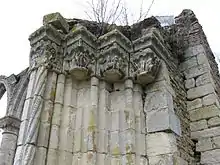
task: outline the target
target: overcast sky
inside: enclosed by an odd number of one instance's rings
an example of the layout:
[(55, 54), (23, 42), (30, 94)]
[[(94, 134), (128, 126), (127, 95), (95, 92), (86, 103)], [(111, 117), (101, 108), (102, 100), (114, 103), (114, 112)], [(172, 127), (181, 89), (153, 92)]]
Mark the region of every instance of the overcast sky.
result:
[[(69, 18), (86, 18), (85, 13), (84, 15), (85, 7), (82, 5), (85, 4), (86, 0), (14, 0), (2, 0), (0, 3), (0, 69), (0, 75), (4, 74), (8, 76), (13, 73), (17, 74), (28, 66), (28, 60), (30, 47), (29, 46), (28, 36), (38, 28), (42, 25), (42, 19), (43, 15), (53, 12), (60, 12), (64, 17)], [(220, 23), (219, 19), (220, 13), (218, 0), (155, 0), (155, 2), (151, 9), (149, 16), (154, 15), (173, 15), (177, 16), (184, 9), (191, 9), (196, 13), (197, 17), (202, 25), (212, 49), (214, 53), (220, 53), (219, 37), (220, 39)], [(137, 13), (140, 5), (140, 0), (127, 0), (128, 7), (134, 12), (132, 13)], [(7, 101), (5, 96), (0, 102), (0, 117), (4, 115), (5, 111), (4, 110), (5, 104), (1, 102)], [(151, 2), (151, 0), (144, 0), (144, 6), (146, 10)]]

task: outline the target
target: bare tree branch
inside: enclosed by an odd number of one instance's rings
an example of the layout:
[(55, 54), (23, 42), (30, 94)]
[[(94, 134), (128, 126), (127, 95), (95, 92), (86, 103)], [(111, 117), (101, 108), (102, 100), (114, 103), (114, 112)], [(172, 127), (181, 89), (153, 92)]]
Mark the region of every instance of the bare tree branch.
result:
[(113, 0), (110, 4), (110, 1), (108, 0), (88, 0), (87, 3), (89, 6), (89, 11), (88, 8), (85, 12), (89, 19), (91, 19), (97, 21), (99, 24), (101, 29), (103, 29), (106, 23), (111, 24), (115, 24), (118, 22), (123, 23), (121, 24), (129, 25), (129, 23), (136, 23), (147, 17), (155, 1), (156, 0), (152, 0), (151, 3), (146, 12), (144, 12), (144, 7), (143, 9), (144, 4), (144, 0), (141, 0), (141, 1), (138, 18), (137, 19), (133, 19), (135, 14), (129, 11), (128, 12), (127, 4), (126, 6), (125, 0)]
[(143, 15), (144, 16), (143, 19), (147, 18), (148, 15), (155, 1), (156, 0), (152, 0), (152, 1), (145, 15), (144, 13)]

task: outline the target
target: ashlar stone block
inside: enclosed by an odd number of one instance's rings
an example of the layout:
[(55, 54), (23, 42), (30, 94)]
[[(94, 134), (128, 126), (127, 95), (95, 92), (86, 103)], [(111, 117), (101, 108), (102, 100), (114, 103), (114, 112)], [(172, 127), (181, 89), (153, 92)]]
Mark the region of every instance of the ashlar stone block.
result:
[(187, 60), (180, 64), (180, 69), (183, 71), (187, 69), (189, 69), (198, 65), (197, 58), (195, 57), (190, 57), (192, 58), (188, 58)]
[(198, 143), (196, 143), (196, 151), (200, 151), (198, 152), (210, 150), (212, 149), (212, 143), (211, 138), (202, 138), (198, 140)]
[(219, 157), (220, 153), (220, 149), (215, 149), (217, 150), (212, 150), (204, 152), (201, 153), (201, 164), (216, 165), (220, 164), (220, 155)]
[(197, 121), (203, 119), (207, 119), (212, 117), (219, 116), (220, 114), (220, 109), (215, 105), (210, 105), (212, 106), (203, 107), (195, 110), (189, 111), (190, 116), (190, 120), (193, 121)]
[(164, 109), (163, 109), (155, 111), (151, 111), (147, 113), (146, 118), (146, 122), (147, 132), (150, 133), (155, 132), (166, 131), (168, 130), (173, 132), (177, 134), (177, 135), (181, 135), (181, 129), (180, 122), (179, 118), (175, 115), (175, 113), (171, 111), (166, 108)]
[(218, 137), (213, 137), (213, 147), (216, 148), (220, 148), (220, 136), (216, 136)]
[(219, 107), (220, 107), (218, 99), (218, 97), (215, 93), (211, 93), (213, 94), (210, 94), (206, 96), (205, 95), (202, 99), (202, 103), (205, 107), (206, 106), (210, 105), (215, 104)]
[(153, 156), (151, 157), (150, 155), (149, 160), (149, 165), (188, 165), (188, 163), (186, 161), (179, 157), (175, 156), (171, 154), (167, 154), (165, 155)]
[(195, 78), (193, 77), (198, 77), (198, 76), (203, 74), (209, 71), (211, 69), (209, 67), (204, 64), (200, 65), (199, 65), (195, 67), (188, 69), (184, 71), (184, 76), (185, 74), (186, 79)]
[(189, 89), (187, 92), (187, 97), (189, 100), (193, 100), (193, 99), (202, 97), (209, 94), (214, 93), (214, 88), (212, 84), (210, 83), (207, 84), (193, 88)]
[(151, 157), (152, 156), (156, 156), (160, 155), (167, 154), (175, 153), (177, 150), (177, 144), (175, 135), (171, 133), (159, 132), (161, 133), (156, 133), (148, 134), (146, 137), (147, 155)]
[(202, 107), (202, 99), (198, 98), (196, 99), (191, 101), (187, 101), (187, 109), (188, 111)]
[(208, 128), (207, 120), (201, 120), (196, 122), (192, 122), (191, 121), (190, 126), (191, 131), (196, 131)]
[(187, 49), (186, 50), (184, 56), (186, 58), (192, 57), (193, 56), (197, 56), (198, 54), (205, 53), (205, 49), (204, 49), (203, 45), (199, 44), (201, 45), (195, 45), (197, 46), (190, 47)]
[(208, 121), (208, 125), (212, 127), (215, 126), (220, 126), (220, 116), (215, 116), (217, 117), (210, 118)]
[[(151, 111), (157, 111), (161, 109), (166, 109), (166, 108), (171, 111), (174, 111), (173, 103), (173, 99), (172, 94), (165, 89), (161, 91), (159, 88), (158, 90), (153, 92), (147, 93), (145, 100), (144, 112), (145, 111), (147, 113)], [(160, 100), (159, 102), (157, 101)]]
[(211, 137), (220, 136), (220, 127), (214, 127), (212, 128), (207, 129), (200, 131), (192, 132), (191, 134), (191, 138), (194, 139), (206, 138)]
[(213, 77), (212, 77), (210, 72), (206, 72), (208, 73), (203, 74), (196, 78), (196, 86), (199, 86), (204, 85), (210, 83), (212, 83), (214, 85), (213, 81)]

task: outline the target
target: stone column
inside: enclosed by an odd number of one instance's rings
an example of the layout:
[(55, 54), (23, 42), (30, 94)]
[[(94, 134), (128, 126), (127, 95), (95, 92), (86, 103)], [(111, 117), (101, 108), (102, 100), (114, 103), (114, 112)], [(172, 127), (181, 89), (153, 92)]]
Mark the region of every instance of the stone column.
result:
[(135, 145), (136, 147), (135, 140), (135, 116), (133, 104), (133, 81), (129, 79), (128, 78), (125, 82), (125, 109), (120, 116), (120, 136), (122, 140), (121, 142), (122, 144), (122, 154), (124, 155), (122, 159), (122, 162), (126, 164), (135, 164)]
[(148, 161), (147, 159), (146, 144), (146, 134), (145, 127), (146, 129), (145, 122), (145, 118), (143, 102), (143, 90), (141, 85), (139, 84), (134, 84), (133, 91), (133, 103), (135, 118), (135, 134), (136, 132), (135, 143), (136, 160), (135, 164), (140, 165), (147, 165)]
[(75, 101), (73, 97), (73, 82), (74, 82), (71, 76), (66, 76), (65, 84), (64, 89), (64, 96), (62, 113), (59, 115), (61, 115), (61, 119), (59, 131), (59, 138), (58, 145), (59, 143), (58, 150), (59, 151), (58, 158), (58, 164), (72, 165), (73, 152), (74, 132), (74, 125), (75, 119), (73, 115), (74, 115), (75, 108), (74, 110), (74, 104), (73, 104)]
[(18, 133), (20, 125), (20, 120), (9, 116), (7, 116), (1, 119), (0, 120), (0, 128), (3, 128), (2, 139), (0, 147), (0, 164), (3, 165), (13, 165), (14, 158), (16, 150), (17, 139), (18, 137)]
[(95, 77), (92, 77), (91, 79), (90, 96), (90, 100), (91, 102), (89, 106), (90, 108), (88, 111), (87, 116), (88, 114), (87, 128), (85, 129), (86, 143), (86, 155), (84, 158), (83, 162), (88, 162), (85, 164), (91, 164), (95, 165), (96, 164), (97, 150), (97, 140), (98, 142), (97, 135), (98, 135), (97, 124), (98, 105), (98, 97), (99, 99), (98, 91), (99, 79)]
[(24, 105), (22, 113), (21, 120), (20, 128), (18, 136), (17, 147), (16, 153), (14, 161), (14, 165), (19, 165), (21, 163), (22, 157), (23, 146), (25, 141), (25, 138), (27, 130), (28, 123), (30, 112), (30, 108), (32, 103), (34, 92), (34, 86), (36, 78), (36, 70), (33, 70), (30, 75), (29, 82), (27, 89), (26, 99)]
[(38, 164), (45, 165), (47, 159), (47, 155), (50, 135), (51, 126), (53, 110), (54, 110), (54, 102), (56, 89), (57, 75), (55, 72), (49, 70), (48, 75), (45, 92), (43, 96), (44, 101), (43, 102), (42, 111), (40, 117), (39, 126), (39, 130), (38, 137), (36, 145), (36, 155), (34, 161), (34, 165), (40, 165)]
[(37, 78), (35, 84), (35, 88), (34, 95), (30, 109), (30, 115), (28, 123), (26, 135), (24, 143), (23, 154), (21, 164), (24, 165), (30, 165), (34, 164), (34, 159), (36, 152), (36, 147), (39, 130), (40, 124), (40, 118), (42, 110), (43, 103), (44, 101), (43, 97), (45, 90), (46, 83), (48, 70), (43, 66), (44, 67), (39, 68), (37, 72)]
[(54, 105), (51, 127), (50, 134), (49, 144), (47, 158), (47, 165), (54, 165), (58, 164), (58, 151), (60, 135), (59, 133), (61, 124), (61, 119), (63, 107), (64, 101), (64, 95), (65, 79), (65, 75), (63, 74), (59, 74), (57, 79), (56, 90)]
[(107, 164), (107, 160), (109, 143), (109, 134), (111, 122), (111, 117), (109, 111), (109, 94), (110, 88), (108, 83), (104, 81), (100, 81), (99, 90), (99, 104), (97, 116), (97, 126), (98, 130), (97, 147), (97, 165)]

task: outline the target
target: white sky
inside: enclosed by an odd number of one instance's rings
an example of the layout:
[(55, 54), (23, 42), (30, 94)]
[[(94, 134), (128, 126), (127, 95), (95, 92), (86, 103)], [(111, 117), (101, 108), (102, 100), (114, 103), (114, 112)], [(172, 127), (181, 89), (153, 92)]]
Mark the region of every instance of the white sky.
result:
[[(42, 19), (43, 15), (53, 12), (60, 12), (64, 17), (69, 18), (86, 18), (84, 12), (85, 8), (81, 5), (87, 1), (85, 0), (19, 0), (0, 0), (0, 22), (1, 20), (0, 29), (0, 75), (4, 74), (8, 76), (13, 73), (17, 74), (28, 66), (29, 50), (30, 50), (28, 38), (29, 35), (42, 25)], [(212, 49), (213, 52), (220, 53), (220, 45), (218, 41), (220, 37), (220, 25), (219, 16), (220, 18), (219, 1), (217, 0), (155, 0), (155, 2), (148, 16), (155, 15), (173, 15), (177, 16), (184, 9), (191, 9), (196, 13), (197, 17), (202, 25)], [(127, 0), (127, 3), (134, 12), (132, 13), (137, 13), (139, 8), (140, 2), (142, 0)], [(0, 118), (4, 115), (5, 111), (5, 107), (6, 97), (4, 97), (3, 100), (0, 100)], [(148, 7), (151, 1), (152, 0), (144, 0), (144, 6)]]

